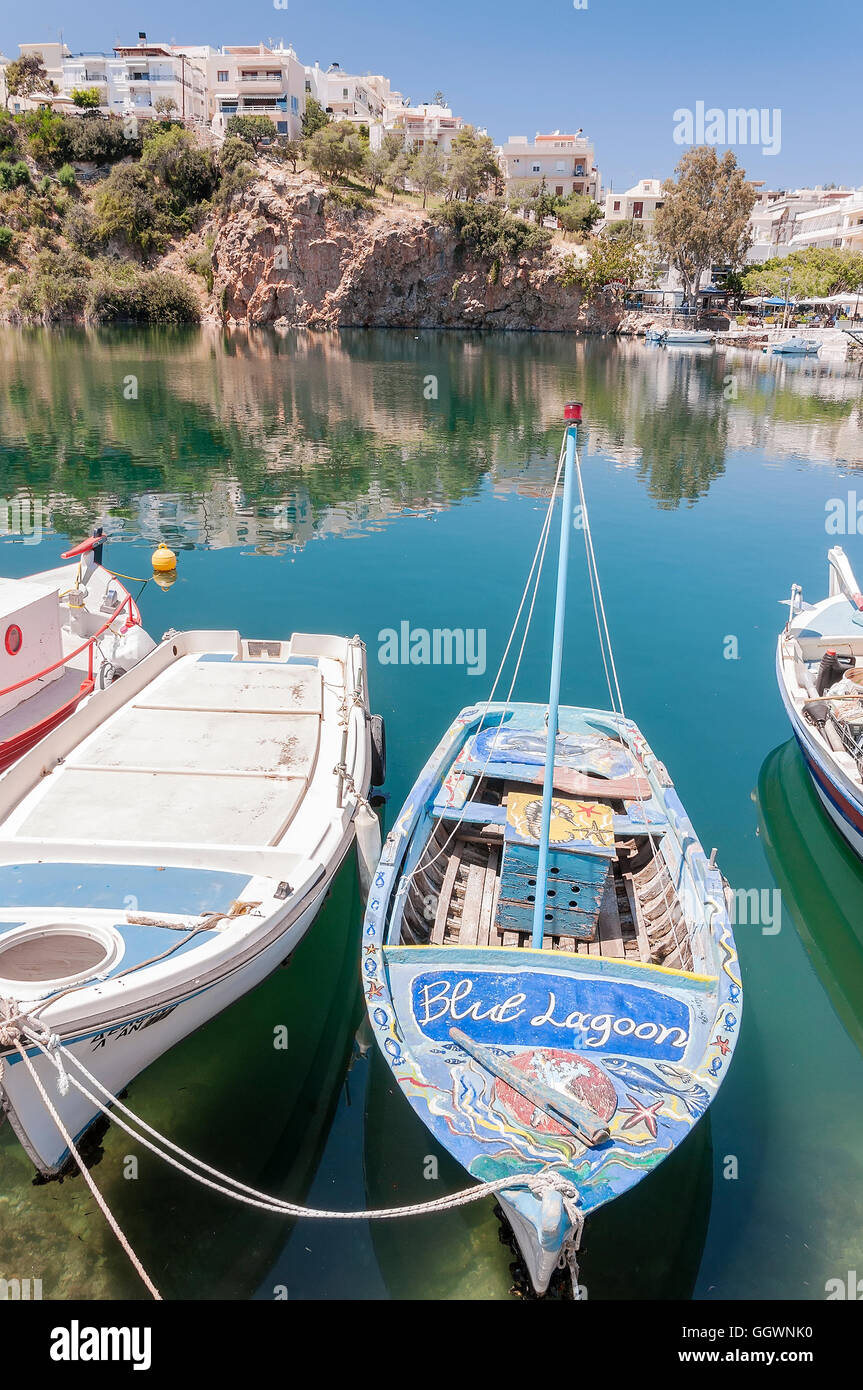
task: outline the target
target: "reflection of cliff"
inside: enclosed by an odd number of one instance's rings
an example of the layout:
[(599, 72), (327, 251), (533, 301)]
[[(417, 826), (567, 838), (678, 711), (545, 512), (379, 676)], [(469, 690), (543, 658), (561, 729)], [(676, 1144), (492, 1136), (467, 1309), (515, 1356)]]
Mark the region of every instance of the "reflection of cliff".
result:
[(164, 535), (180, 544), (245, 545), (272, 550), (301, 545), (316, 535), (360, 529), (406, 511), (433, 511), (475, 493), (488, 473), (496, 488), (535, 495), (549, 488), (557, 455), (565, 400), (584, 400), (587, 449), (639, 470), (660, 506), (698, 499), (722, 471), (727, 448), (745, 446), (820, 459), (863, 462), (860, 453), (860, 369), (850, 366), (794, 372), (761, 356), (648, 348), (631, 341), (580, 339), (549, 334), (390, 333), (360, 330), (329, 334), (286, 333), (24, 332), (0, 330), (0, 500), (22, 490), (38, 498), (55, 529), (79, 533), (99, 518), (150, 538)]

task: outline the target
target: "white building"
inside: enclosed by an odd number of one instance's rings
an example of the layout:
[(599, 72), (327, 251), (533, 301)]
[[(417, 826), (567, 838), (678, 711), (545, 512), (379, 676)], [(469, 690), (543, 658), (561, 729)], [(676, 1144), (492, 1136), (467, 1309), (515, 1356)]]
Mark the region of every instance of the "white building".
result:
[(335, 121), (346, 120), (371, 126), (373, 122), (385, 122), (390, 115), (406, 103), (401, 93), (393, 90), (389, 79), (379, 74), (354, 75), (343, 71), (338, 63), (333, 63), (325, 70), (317, 63), (304, 69), (305, 94), (314, 98)]
[(747, 257), (747, 264), (762, 264), (770, 259), (782, 257), (800, 246), (842, 244), (841, 215), (835, 210), (853, 196), (853, 190), (843, 189), (804, 188), (790, 191), (760, 190), (749, 220), (754, 240)]
[(305, 70), (292, 47), (272, 47), (261, 43), (255, 46), (229, 46), (209, 51), (206, 65), (208, 116), (216, 133), (224, 134), (229, 118), (235, 115), (265, 115), (273, 122), (274, 132), (293, 139), (299, 137), (305, 104)]
[(498, 152), (508, 194), (525, 191), (544, 182), (549, 193), (565, 197), (574, 192), (586, 194), (600, 201), (600, 174), (595, 162), (594, 147), (580, 129), (574, 134), (563, 134), (559, 130), (547, 135), (537, 133), (532, 143), (526, 136), (511, 136)]
[(621, 221), (625, 221), (644, 226), (649, 233), (652, 228), (656, 211), (663, 205), (664, 199), (661, 180), (653, 178), (639, 180), (635, 186), (622, 193), (608, 192), (605, 199), (604, 212), (606, 223)]
[(207, 121), (206, 46), (188, 47), (149, 43), (142, 32), (137, 45), (115, 47), (109, 77), (112, 89), (109, 93), (109, 108), (112, 113), (131, 114), (144, 118), (157, 117), (156, 103), (161, 99), (173, 103), (172, 114), (179, 119), (203, 124)]
[[(46, 105), (63, 105), (63, 99), (59, 94), (62, 87), (62, 68), (64, 57), (70, 52), (62, 42), (47, 42), (43, 44), (37, 43), (20, 44), (18, 57), (39, 55), (45, 68), (47, 77), (58, 89), (58, 94), (50, 92), (38, 93), (31, 97), (14, 96), (9, 98), (8, 108), (14, 115)], [(6, 90), (4, 79), (2, 89), (2, 97), (5, 104)], [(3, 58), (3, 66), (13, 60)]]
[(786, 252), (812, 247), (863, 250), (863, 189), (849, 194), (842, 190), (827, 199), (819, 206), (797, 216), (793, 235), (787, 245)]
[[(435, 146), (445, 157), (450, 154), (454, 138), (465, 125), (463, 118), (455, 116), (450, 108), (432, 103), (423, 103), (416, 106), (404, 106), (392, 109), (386, 119), (370, 128), (370, 143), (372, 149), (380, 149), (385, 134), (396, 133), (402, 136), (404, 147), (416, 151)], [(481, 129), (480, 134), (487, 133)]]

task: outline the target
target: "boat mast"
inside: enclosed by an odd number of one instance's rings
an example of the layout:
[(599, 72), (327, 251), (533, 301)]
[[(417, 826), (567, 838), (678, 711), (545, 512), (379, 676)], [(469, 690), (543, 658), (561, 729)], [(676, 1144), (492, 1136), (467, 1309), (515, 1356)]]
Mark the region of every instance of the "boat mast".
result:
[(531, 944), (534, 949), (542, 949), (546, 908), (546, 892), (556, 738), (558, 729), (558, 717), (566, 602), (566, 588), (570, 534), (573, 524), (574, 481), (578, 423), (581, 419), (582, 404), (570, 401), (564, 408), (567, 422), (563, 498), (560, 534), (551, 672), (548, 708), (548, 724), (536, 888)]

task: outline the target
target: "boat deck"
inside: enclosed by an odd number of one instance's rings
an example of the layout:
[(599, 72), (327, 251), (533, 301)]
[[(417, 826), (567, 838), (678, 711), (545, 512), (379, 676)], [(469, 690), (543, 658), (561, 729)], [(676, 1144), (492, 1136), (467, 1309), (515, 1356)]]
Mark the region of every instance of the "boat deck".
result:
[[(516, 913), (501, 911), (503, 828), (498, 825), (460, 827), (452, 839), (456, 819), (440, 821), (417, 870), (405, 906), (402, 927), (402, 944), (455, 945), (532, 948), (527, 915), (515, 930)], [(652, 858), (640, 867), (637, 856), (627, 868), (628, 856), (608, 860), (608, 872), (601, 884), (592, 939), (580, 939), (557, 910), (543, 939), (543, 950), (634, 960), (688, 970), (693, 968), (692, 948), (685, 917), (664, 860)], [(571, 909), (585, 905), (584, 884), (579, 895), (568, 902)]]

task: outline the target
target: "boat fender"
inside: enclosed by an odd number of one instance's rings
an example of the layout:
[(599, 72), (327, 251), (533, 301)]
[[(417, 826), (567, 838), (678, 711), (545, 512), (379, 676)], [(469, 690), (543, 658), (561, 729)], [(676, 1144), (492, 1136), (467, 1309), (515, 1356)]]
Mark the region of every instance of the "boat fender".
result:
[(384, 721), (381, 715), (371, 715), (369, 721), (369, 730), (371, 745), (371, 765), (370, 786), (380, 786), (384, 783), (386, 775), (386, 737)]
[(354, 818), (356, 836), (358, 877), (364, 902), (368, 897), (376, 868), (380, 858), (382, 845), (380, 825), (378, 818), (367, 802), (363, 799)]

